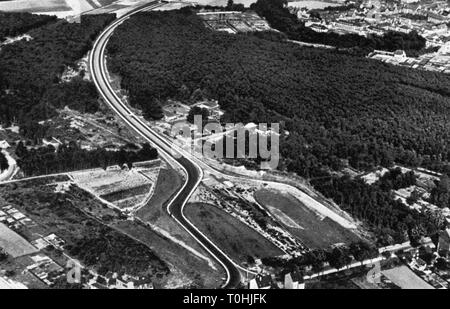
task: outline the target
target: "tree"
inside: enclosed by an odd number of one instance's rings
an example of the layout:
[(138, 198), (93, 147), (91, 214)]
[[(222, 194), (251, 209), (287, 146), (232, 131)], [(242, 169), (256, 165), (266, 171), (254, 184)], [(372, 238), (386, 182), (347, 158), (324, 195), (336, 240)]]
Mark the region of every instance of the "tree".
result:
[(438, 182), (436, 187), (432, 190), (430, 198), (431, 203), (432, 203), (442, 208), (447, 207), (450, 205), (450, 180), (448, 176), (444, 174), (440, 179), (440, 181)]
[(364, 241), (361, 241), (356, 243), (352, 243), (349, 248), (350, 252), (354, 257), (356, 260), (361, 262), (365, 260), (377, 257), (379, 254), (377, 248)]
[(328, 260), (331, 266), (337, 269), (339, 269), (347, 265), (351, 262), (351, 259), (345, 249), (335, 247), (328, 255)]
[(207, 123), (210, 114), (208, 109), (199, 107), (197, 106), (195, 106), (190, 109), (188, 114), (187, 119), (188, 122), (193, 124), (195, 119), (195, 116), (201, 116), (202, 123), (203, 125)]
[(417, 189), (414, 189), (414, 190), (408, 198), (407, 196), (406, 202), (409, 204), (407, 205), (412, 205), (416, 203), (421, 198), (421, 194), (419, 193)]
[(6, 157), (3, 153), (4, 152), (0, 152), (0, 171), (2, 171), (8, 169), (9, 166), (8, 161)]
[(0, 262), (6, 261), (8, 259), (8, 255), (4, 249), (0, 247)]

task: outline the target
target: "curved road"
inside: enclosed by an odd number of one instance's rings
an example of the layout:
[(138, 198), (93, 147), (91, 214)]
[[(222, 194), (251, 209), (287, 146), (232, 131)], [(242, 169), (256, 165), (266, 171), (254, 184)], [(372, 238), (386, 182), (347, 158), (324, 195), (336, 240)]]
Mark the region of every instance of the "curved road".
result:
[(167, 156), (171, 156), (184, 171), (186, 175), (186, 180), (184, 185), (178, 193), (169, 203), (167, 209), (168, 213), (190, 234), (199, 242), (204, 249), (222, 265), (226, 272), (227, 278), (223, 288), (235, 288), (240, 284), (241, 278), (240, 270), (244, 270), (237, 265), (219, 248), (192, 224), (185, 216), (183, 212), (187, 202), (200, 183), (203, 177), (203, 170), (193, 161), (188, 156), (178, 155), (178, 159), (174, 157), (171, 143), (163, 139), (134, 114), (121, 100), (112, 88), (109, 81), (105, 61), (105, 52), (106, 46), (115, 29), (132, 15), (139, 12), (151, 10), (162, 5), (162, 4), (156, 1), (135, 9), (118, 19), (105, 29), (103, 33), (98, 37), (93, 46), (90, 56), (90, 67), (93, 80), (98, 90), (108, 105), (132, 128), (139, 134), (152, 143), (159, 151)]

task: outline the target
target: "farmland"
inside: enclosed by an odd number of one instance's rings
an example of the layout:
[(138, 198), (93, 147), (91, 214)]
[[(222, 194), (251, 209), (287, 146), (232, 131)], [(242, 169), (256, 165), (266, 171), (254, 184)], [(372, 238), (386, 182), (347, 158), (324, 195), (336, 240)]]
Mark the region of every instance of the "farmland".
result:
[(284, 193), (273, 190), (262, 189), (255, 192), (255, 199), (275, 217), (294, 235), (303, 243), (310, 248), (326, 248), (332, 245), (343, 243), (349, 243), (360, 239), (356, 235), (341, 226), (327, 217), (320, 216), (304, 205), (297, 199), (288, 193)]
[(235, 218), (234, 218), (222, 210), (212, 205), (203, 203), (191, 203), (186, 208), (186, 215), (201, 231), (207, 235), (237, 262), (242, 263), (247, 262), (249, 257), (256, 258), (270, 257), (282, 255), (284, 253), (262, 236)]

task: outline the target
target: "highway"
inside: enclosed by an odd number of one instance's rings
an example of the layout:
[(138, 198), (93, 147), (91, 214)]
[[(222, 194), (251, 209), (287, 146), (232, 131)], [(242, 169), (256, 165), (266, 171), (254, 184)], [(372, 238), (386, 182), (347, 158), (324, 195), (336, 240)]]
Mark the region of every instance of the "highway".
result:
[(107, 43), (117, 27), (132, 15), (138, 12), (152, 10), (164, 4), (155, 1), (134, 9), (115, 21), (104, 30), (94, 43), (93, 48), (90, 54), (90, 67), (92, 78), (99, 92), (105, 101), (130, 127), (156, 147), (162, 156), (167, 157), (172, 157), (174, 162), (184, 171), (186, 177), (184, 185), (177, 195), (170, 200), (166, 209), (169, 215), (177, 221), (224, 269), (226, 273), (226, 279), (223, 288), (234, 288), (238, 287), (241, 281), (241, 271), (245, 270), (241, 268), (206, 236), (195, 227), (184, 215), (184, 208), (189, 199), (200, 183), (203, 178), (203, 170), (187, 155), (174, 156), (171, 143), (164, 139), (155, 132), (129, 109), (124, 102), (120, 99), (111, 86), (108, 76), (106, 65), (105, 51)]
[(10, 155), (6, 150), (4, 150), (0, 152), (2, 152), (6, 158), (8, 162), (8, 169), (2, 172), (0, 172), (0, 182), (4, 182), (9, 180), (13, 178), (16, 173), (17, 173), (18, 169), (17, 163)]

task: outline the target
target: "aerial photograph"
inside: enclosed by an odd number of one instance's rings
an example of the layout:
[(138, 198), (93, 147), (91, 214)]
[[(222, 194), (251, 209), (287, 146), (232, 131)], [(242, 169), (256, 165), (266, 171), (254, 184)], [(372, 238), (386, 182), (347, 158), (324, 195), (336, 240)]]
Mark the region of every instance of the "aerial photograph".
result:
[(450, 289), (450, 0), (0, 0), (0, 289), (109, 289), (153, 290), (148, 295), (170, 290), (169, 304), (235, 304), (254, 305), (278, 302), (277, 297), (306, 295), (308, 291), (281, 292), (275, 290)]

